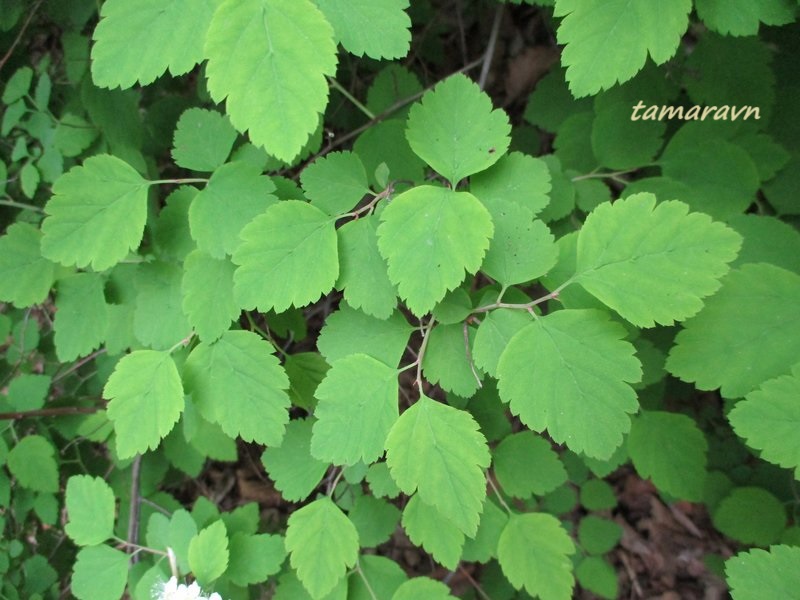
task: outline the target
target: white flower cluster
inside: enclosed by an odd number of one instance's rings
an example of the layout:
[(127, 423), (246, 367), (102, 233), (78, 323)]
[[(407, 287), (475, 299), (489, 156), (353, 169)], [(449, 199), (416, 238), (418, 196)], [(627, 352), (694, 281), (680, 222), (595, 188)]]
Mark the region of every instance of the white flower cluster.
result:
[(156, 585), (153, 590), (153, 600), (222, 600), (221, 596), (215, 592), (208, 596), (201, 595), (202, 591), (199, 585), (195, 582), (188, 586), (184, 584), (178, 584), (177, 578), (173, 576), (165, 583), (161, 583)]

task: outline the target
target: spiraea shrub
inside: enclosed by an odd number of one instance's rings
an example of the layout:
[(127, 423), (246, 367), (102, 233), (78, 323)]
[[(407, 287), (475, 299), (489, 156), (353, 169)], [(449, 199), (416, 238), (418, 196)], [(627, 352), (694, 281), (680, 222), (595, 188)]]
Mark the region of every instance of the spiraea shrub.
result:
[(0, 159), (0, 597), (96, 600), (175, 598), (366, 600), (629, 597), (653, 588), (630, 536), (637, 526), (630, 485), (647, 492), (650, 506), (708, 543), (694, 554), (695, 590), (729, 587), (734, 600), (797, 598), (800, 578), (797, 478), (800, 471), (800, 118), (796, 0), (130, 0), (0, 1)]

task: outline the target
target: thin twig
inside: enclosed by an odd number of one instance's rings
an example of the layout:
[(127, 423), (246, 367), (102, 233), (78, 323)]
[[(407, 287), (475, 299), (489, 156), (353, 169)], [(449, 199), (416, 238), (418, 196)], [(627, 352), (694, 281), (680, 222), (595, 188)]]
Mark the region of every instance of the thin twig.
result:
[(357, 99), (334, 78), (328, 77), (328, 81), (330, 86), (335, 89), (348, 100), (366, 116), (370, 119), (375, 119), (376, 115)]
[(496, 43), (503, 14), (504, 5), (500, 3), (497, 7), (486, 51), (482, 59), (483, 64), (478, 83), (481, 90), (484, 90), (493, 58)]
[(17, 420), (26, 418), (45, 417), (68, 416), (79, 414), (92, 414), (103, 409), (106, 405), (99, 405), (92, 407), (62, 407), (25, 411), (21, 411), (0, 413), (0, 421), (7, 420)]
[(378, 600), (378, 599), (373, 589), (362, 570), (360, 565), (360, 561), (357, 560), (355, 569), (361, 578), (364, 583), (367, 590), (372, 600)]
[(16, 208), (34, 211), (35, 212), (44, 213), (44, 209), (40, 207), (33, 205), (12, 200), (0, 199), (0, 205)]
[[(133, 546), (138, 545), (138, 537), (140, 513), (140, 483), (141, 455), (137, 454), (133, 461), (131, 471), (131, 483), (128, 532), (128, 543)], [(133, 553), (131, 560), (132, 563), (136, 563), (139, 559), (138, 554)]]
[(471, 352), (469, 341), (469, 332), (468, 325), (467, 321), (463, 321), (463, 331), (465, 347), (466, 357), (471, 371), (476, 380), (479, 389), (482, 388), (482, 382), (480, 377), (476, 370)]
[(106, 352), (106, 348), (102, 348), (78, 361), (72, 365), (72, 366), (62, 373), (55, 375), (52, 380), (52, 383), (55, 383), (78, 369), (82, 366), (94, 359), (98, 356)]
[(501, 494), (489, 473), (488, 472), (486, 478), (490, 486), (493, 490), (498, 499), (501, 504), (509, 514), (513, 514), (511, 509), (504, 499)]
[(561, 291), (574, 281), (570, 279), (550, 293), (537, 299), (527, 303), (518, 304), (514, 303), (497, 302), (476, 308), (472, 312), (472, 314), (489, 312), (495, 309), (501, 308), (526, 310), (535, 316), (533, 312), (533, 307), (550, 300), (557, 299)]
[(432, 316), (426, 327), (421, 325), (420, 330), (423, 337), (419, 350), (416, 362), (416, 375), (415, 379), (417, 387), (419, 391), (420, 397), (423, 395), (422, 374), (422, 365), (431, 329), (432, 330), (435, 320)]
[(463, 564), (459, 564), (459, 569), (469, 582), (475, 589), (479, 596), (485, 600), (492, 600), (491, 598), (474, 579), (464, 567)]
[(12, 54), (21, 40), (24, 34), (38, 9), (43, 2), (43, 0), (37, 0), (27, 17), (13, 43), (4, 56), (0, 60), (0, 70), (1, 70)]
[(332, 496), (335, 489), (344, 473), (344, 469), (340, 469), (339, 471), (333, 480), (328, 486), (327, 493), (328, 496)]

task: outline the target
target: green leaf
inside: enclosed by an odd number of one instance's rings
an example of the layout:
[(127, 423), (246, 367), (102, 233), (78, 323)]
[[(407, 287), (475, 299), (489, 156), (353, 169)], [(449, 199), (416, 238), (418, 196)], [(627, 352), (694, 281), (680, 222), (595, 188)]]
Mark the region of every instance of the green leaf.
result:
[(605, 481), (601, 479), (590, 479), (581, 485), (580, 492), (580, 502), (582, 506), (591, 511), (596, 511), (615, 508), (617, 501), (614, 489)]
[(334, 152), (316, 160), (302, 171), (300, 179), (304, 192), (313, 205), (332, 216), (344, 214), (358, 204), (364, 196), (370, 193), (365, 169), (358, 155), (350, 152)]
[(226, 117), (215, 111), (198, 108), (190, 108), (182, 113), (177, 123), (173, 142), (172, 157), (177, 165), (192, 170), (206, 172), (214, 171), (223, 164), (229, 155), (237, 136), (236, 132)]
[[(540, 318), (523, 329), (513, 337), (500, 358), (498, 372), (500, 396), (530, 429), (540, 432), (546, 429), (556, 443), (566, 443), (573, 451), (606, 460), (622, 442), (623, 436), (630, 428), (630, 414), (638, 409), (636, 394), (629, 384), (638, 381), (641, 376), (641, 368), (632, 344), (624, 340), (626, 332), (620, 325), (610, 320), (606, 313), (595, 310), (561, 310)], [(535, 395), (530, 394), (531, 389), (538, 390)]]
[(333, 362), (325, 378), (317, 388), (316, 397), (320, 400), (313, 415), (319, 420), (314, 424), (311, 451), (314, 457), (338, 465), (353, 465), (360, 461), (369, 464), (382, 456), (387, 436), (398, 417), (398, 373), (395, 369), (365, 354), (353, 354)]
[(535, 220), (530, 210), (516, 203), (508, 203), (502, 208), (496, 209), (492, 214), (495, 230), (492, 241), (481, 268), (483, 272), (505, 286), (527, 282), (543, 276), (555, 265), (558, 257), (558, 250), (553, 236), (547, 226), (541, 220)]
[(20, 440), (8, 453), (7, 466), (10, 472), (16, 479), (20, 486), (34, 491), (46, 493), (57, 493), (59, 489), (59, 480), (58, 467), (53, 446), (47, 439), (39, 435), (28, 435)]
[(628, 440), (628, 452), (639, 475), (651, 479), (658, 489), (678, 498), (699, 503), (703, 498), (705, 481), (708, 444), (703, 433), (692, 419), (686, 415), (657, 411), (645, 411), (634, 418)]
[(797, 300), (800, 296), (800, 276), (780, 268), (765, 264), (747, 264), (730, 273), (723, 281), (722, 288), (708, 301), (702, 312), (685, 324), (684, 328), (677, 336), (666, 363), (667, 369), (682, 380), (692, 382), (701, 390), (721, 389), (722, 396), (728, 398), (741, 398), (768, 380), (788, 373), (800, 354), (800, 315), (797, 310)]
[(356, 499), (348, 515), (358, 532), (360, 546), (364, 548), (376, 547), (389, 539), (394, 532), (400, 519), (400, 511), (392, 504), (384, 500), (368, 495), (363, 495)]
[(396, 498), (400, 493), (399, 489), (392, 478), (387, 465), (385, 462), (378, 462), (369, 467), (366, 477), (370, 490), (375, 497)]
[(618, 544), (621, 538), (623, 531), (620, 525), (613, 521), (591, 514), (582, 518), (578, 526), (578, 541), (584, 551), (590, 554), (599, 555), (609, 552)]
[(402, 517), (402, 525), (413, 544), (420, 546), (438, 562), (450, 570), (454, 570), (458, 565), (465, 539), (464, 533), (436, 508), (427, 504), (421, 500), (418, 493), (410, 498), (404, 509)]
[(632, 78), (644, 66), (648, 54), (656, 64), (662, 64), (674, 55), (687, 28), (692, 4), (689, 0), (556, 0), (555, 16), (564, 17), (557, 31), (558, 43), (566, 46), (562, 54), (562, 64), (567, 66), (567, 79), (573, 95), (578, 98), (592, 94)]
[(337, 62), (333, 31), (323, 15), (309, 0), (225, 0), (214, 14), (206, 37), (205, 52), (208, 62), (206, 70), (209, 92), (216, 103), (226, 100), (226, 111), (233, 125), (241, 132), (249, 130), (250, 139), (278, 159), (289, 162), (300, 152), (309, 137), (315, 130), (328, 98), (327, 76), (334, 76)]
[(257, 308), (263, 312), (271, 309), (281, 313), (291, 306), (302, 307), (314, 301), (332, 289), (338, 276), (339, 269), (336, 232), (333, 219), (314, 206), (297, 200), (287, 200), (271, 206), (241, 231), (242, 243), (234, 253), (233, 260), (239, 267), (234, 275), (234, 293), (240, 305), (247, 310)]
[(478, 562), (485, 563), (497, 556), (497, 547), (500, 536), (508, 520), (508, 514), (487, 498), (484, 503), (484, 507), (481, 516), (481, 520), (475, 537), (466, 540), (462, 553), (461, 560), (468, 562)]
[[(424, 90), (417, 75), (407, 68), (394, 61), (380, 70), (372, 81), (367, 93), (366, 105), (374, 114), (379, 114), (391, 108), (395, 104)], [(394, 115), (406, 117), (410, 106), (398, 110)]]
[(742, 552), (726, 561), (725, 568), (727, 582), (731, 589), (731, 595), (734, 600), (760, 600), (764, 598), (790, 598), (795, 597), (800, 586), (800, 570), (796, 569), (800, 561), (800, 548), (784, 545), (772, 546), (769, 551), (753, 549), (747, 552)]
[(123, 594), (127, 581), (129, 555), (105, 545), (84, 547), (78, 552), (71, 582), (71, 592), (80, 600), (118, 600)]
[(559, 600), (570, 597), (574, 584), (571, 561), (569, 557), (575, 550), (572, 540), (555, 517), (549, 514), (538, 513), (512, 515), (502, 533), (498, 545), (498, 559), (503, 572), (513, 586), (518, 590), (524, 587), (527, 592), (544, 600)]
[(409, 114), (406, 136), (413, 151), (435, 170), (449, 181), (453, 188), (463, 178), (486, 169), (496, 163), (508, 150), (510, 127), (508, 116), (501, 110), (493, 110), (489, 97), (464, 75), (459, 74), (447, 78), (423, 96), (421, 102), (413, 106)]
[(290, 554), (290, 561), (304, 587), (315, 600), (322, 598), (332, 590), (340, 580), (344, 578), (347, 569), (353, 567), (357, 561), (359, 544), (357, 529), (329, 497), (325, 496), (294, 512), (289, 518), (285, 544)]
[(108, 88), (120, 87), (124, 89), (138, 83), (144, 85), (151, 83), (168, 69), (174, 77), (189, 71), (203, 59), (202, 46), (204, 37), (217, 4), (218, 0), (179, 0), (166, 5), (156, 0), (109, 0), (102, 5), (100, 13), (101, 19), (94, 31), (91, 58), (92, 81), (98, 86)]
[(215, 258), (224, 258), (226, 254), (232, 255), (241, 243), (240, 234), (243, 228), (278, 200), (272, 195), (276, 187), (268, 177), (262, 176), (259, 168), (247, 162), (231, 162), (223, 165), (214, 171), (206, 187), (193, 200), (189, 209), (189, 220), (192, 236), (196, 241), (199, 248)]
[(337, 37), (347, 51), (357, 56), (365, 55), (375, 59), (384, 59), (403, 58), (408, 53), (411, 39), (411, 20), (404, 11), (409, 5), (409, 0), (314, 0), (333, 27)]
[(288, 377), (275, 356), (271, 345), (252, 332), (242, 331), (228, 331), (212, 344), (201, 343), (191, 353), (184, 366), (184, 378), (187, 390), (202, 416), (208, 420), (219, 424), (227, 435), (268, 445), (278, 445), (283, 437), (285, 426), (289, 419), (288, 411), (290, 401), (286, 391), (289, 386)]
[(56, 354), (60, 362), (68, 362), (89, 354), (104, 342), (108, 321), (107, 307), (104, 294), (104, 281), (100, 275), (92, 273), (78, 273), (59, 280), (56, 302), (56, 314), (53, 325)]
[(344, 290), (344, 297), (349, 305), (379, 319), (387, 319), (397, 307), (397, 291), (388, 276), (386, 262), (379, 253), (377, 231), (379, 220), (378, 215), (370, 215), (349, 222), (338, 229), (339, 243), (340, 272), (336, 287)]
[(762, 22), (768, 25), (783, 25), (794, 21), (796, 9), (791, 2), (784, 0), (763, 0), (759, 2), (751, 2), (747, 0), (735, 0), (724, 2), (717, 0), (695, 0), (697, 15), (708, 28), (724, 35), (743, 36), (756, 35)]
[(599, 205), (587, 218), (578, 238), (576, 281), (593, 295), (633, 324), (642, 327), (652, 327), (655, 323), (668, 325), (696, 314), (703, 306), (702, 298), (713, 294), (720, 286), (719, 280), (728, 270), (727, 264), (734, 259), (741, 244), (741, 238), (736, 232), (700, 213), (688, 214), (688, 205), (677, 201), (660, 202), (657, 206), (655, 195), (643, 193), (609, 204)]
[(165, 205), (159, 213), (154, 225), (154, 241), (158, 249), (159, 256), (165, 258), (175, 258), (181, 261), (197, 246), (191, 236), (188, 214), (191, 204), (199, 192), (192, 186), (185, 185), (179, 187), (165, 198)]
[(250, 535), (242, 533), (236, 533), (230, 539), (230, 560), (226, 575), (234, 585), (245, 586), (260, 583), (278, 572), (286, 557), (283, 540), (280, 536), (263, 534), (259, 535)]
[(184, 509), (178, 509), (172, 515), (169, 525), (166, 541), (167, 547), (174, 549), (180, 570), (186, 572), (191, 570), (188, 559), (189, 547), (190, 542), (195, 538), (198, 532), (197, 523), (189, 512)]
[(451, 407), (424, 396), (403, 413), (393, 427), (386, 441), (387, 463), (392, 476), (400, 489), (409, 495), (418, 490), (421, 500), (434, 507), (469, 537), (475, 535), (485, 494), (485, 478), (483, 470), (489, 466), (490, 457), (485, 439), (478, 429), (478, 425), (469, 413)]
[(497, 369), (500, 357), (508, 344), (515, 334), (531, 322), (533, 317), (525, 311), (508, 309), (497, 309), (487, 313), (481, 322), (476, 333), (472, 350), (472, 355), (475, 365), (493, 377), (497, 377)]
[(759, 487), (742, 487), (733, 489), (729, 495), (722, 499), (712, 512), (712, 522), (720, 532), (742, 543), (765, 546), (776, 543), (787, 524), (787, 514), (783, 503), (771, 493)]
[(2, 96), (2, 103), (6, 105), (10, 105), (23, 97), (29, 92), (34, 72), (29, 66), (24, 66), (17, 69), (11, 77), (7, 80)]
[(396, 591), (390, 600), (416, 600), (423, 597), (427, 600), (445, 600), (455, 598), (450, 594), (450, 590), (444, 583), (425, 577), (415, 577), (402, 584)]
[(235, 267), (228, 259), (216, 259), (200, 250), (196, 250), (187, 256), (184, 263), (184, 271), (182, 281), (182, 289), (183, 297), (182, 308), (190, 323), (202, 341), (209, 343), (220, 337), (240, 314), (240, 310), (233, 297), (233, 278)]
[[(38, 410), (44, 407), (52, 381), (51, 377), (46, 375), (30, 374), (24, 373), (16, 376), (9, 384), (7, 390), (7, 402), (9, 407), (16, 411)], [(0, 331), (0, 339), (5, 340), (8, 334), (4, 335)]]
[(324, 378), (330, 366), (321, 355), (316, 352), (301, 352), (301, 353), (285, 356), (284, 366), (291, 382), (289, 392), (293, 405), (297, 406), (309, 411), (316, 405), (315, 391), (319, 384)]
[(482, 384), (477, 378), (481, 375), (471, 369), (469, 355), (475, 330), (468, 327), (465, 335), (464, 325), (460, 324), (444, 325), (439, 324), (430, 332), (422, 365), (423, 373), (427, 381), (433, 384), (437, 384), (443, 389), (463, 397), (471, 397)]
[(124, 459), (157, 447), (161, 439), (169, 433), (179, 418), (184, 408), (184, 392), (176, 366), (169, 353), (150, 350), (138, 350), (124, 357), (119, 361), (105, 386), (103, 396), (109, 399), (107, 414), (115, 426), (117, 455)]
[(60, 118), (55, 131), (53, 141), (54, 147), (65, 157), (74, 157), (78, 156), (91, 145), (98, 135), (98, 130), (91, 124), (83, 118), (68, 112)]
[(347, 594), (348, 600), (372, 600), (372, 598), (390, 598), (401, 584), (409, 579), (398, 563), (384, 556), (362, 554), (358, 560), (359, 571), (350, 573), (347, 582)]
[(0, 240), (0, 300), (13, 303), (16, 307), (25, 307), (41, 303), (46, 299), (54, 280), (55, 265), (41, 255), (40, 247), (41, 233), (28, 223), (18, 222), (10, 225)]
[(85, 267), (89, 265), (96, 271), (108, 269), (126, 257), (129, 252), (136, 249), (141, 242), (147, 213), (147, 189), (149, 185), (132, 167), (118, 158), (108, 155), (97, 155), (87, 159), (82, 166), (73, 167), (53, 184), (53, 195), (45, 207), (47, 215), (42, 224), (41, 250), (44, 257), (67, 266)]
[(139, 342), (156, 350), (167, 350), (190, 334), (191, 327), (182, 309), (183, 297), (182, 288), (183, 271), (178, 263), (152, 262), (138, 265), (135, 280), (137, 293), (133, 324), (133, 331)]
[(219, 520), (200, 531), (191, 541), (188, 548), (188, 560), (192, 573), (203, 588), (220, 577), (227, 569), (229, 556), (227, 531), (224, 522)]
[(748, 445), (759, 450), (761, 458), (777, 464), (782, 467), (795, 469), (796, 478), (800, 478), (800, 440), (796, 434), (800, 425), (800, 405), (797, 401), (800, 396), (800, 362), (793, 367), (792, 374), (769, 380), (758, 389), (748, 394), (745, 399), (738, 402), (727, 416), (737, 435), (745, 439)]
[(575, 570), (575, 575), (580, 586), (602, 598), (606, 598), (612, 600), (618, 598), (619, 589), (619, 585), (614, 567), (601, 557), (595, 556), (588, 556), (579, 563)]
[(390, 318), (383, 320), (369, 316), (342, 303), (337, 311), (328, 316), (317, 340), (317, 347), (322, 355), (331, 363), (356, 353), (365, 354), (390, 366), (396, 366), (400, 361), (408, 343), (412, 328), (400, 312), (394, 312)]
[(86, 546), (101, 544), (113, 535), (115, 512), (115, 498), (112, 489), (103, 479), (82, 475), (75, 475), (68, 480), (66, 488), (66, 507), (68, 512), (69, 520), (65, 527), (65, 532), (77, 545)]
[(328, 467), (328, 463), (318, 460), (312, 456), (310, 451), (312, 434), (313, 419), (291, 420), (286, 428), (285, 434), (280, 445), (268, 447), (263, 453), (261, 460), (270, 478), (285, 500), (293, 502), (301, 501), (308, 497), (320, 482)]
[(567, 473), (557, 454), (552, 449), (549, 442), (530, 431), (523, 431), (506, 437), (493, 451), (493, 468), (498, 481), (508, 495), (524, 499), (530, 498), (532, 494), (542, 496), (554, 490), (567, 481)]
[(775, 217), (764, 215), (748, 214), (746, 215), (737, 215), (728, 220), (728, 225), (738, 232), (743, 238), (743, 246), (736, 260), (731, 266), (736, 267), (749, 263), (766, 262), (800, 274), (800, 231), (791, 225)]
[(396, 197), (381, 215), (382, 222), (377, 232), (380, 252), (387, 261), (390, 280), (398, 286), (399, 294), (413, 313), (418, 316), (426, 314), (445, 296), (446, 292), (455, 288), (462, 282), (466, 273), (474, 273), (479, 268), (494, 230), (490, 215), (475, 197), (468, 193), (425, 185), (414, 188)]
[(537, 214), (550, 203), (551, 178), (547, 165), (543, 160), (522, 154), (518, 152), (514, 152), (502, 158), (493, 166), (486, 170), (476, 174), (470, 178), (470, 190), (486, 207), (494, 219), (512, 203), (528, 209), (533, 216)]

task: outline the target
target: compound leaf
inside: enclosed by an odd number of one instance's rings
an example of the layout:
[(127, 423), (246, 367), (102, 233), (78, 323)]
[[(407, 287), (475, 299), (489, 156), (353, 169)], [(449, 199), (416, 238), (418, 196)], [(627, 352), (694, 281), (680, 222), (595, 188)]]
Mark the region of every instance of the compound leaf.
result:
[(242, 331), (228, 331), (212, 344), (201, 343), (194, 349), (185, 363), (184, 376), (187, 390), (202, 416), (208, 420), (219, 424), (225, 433), (232, 437), (240, 436), (244, 440), (270, 445), (278, 445), (283, 437), (285, 426), (289, 419), (288, 411), (290, 400), (286, 391), (289, 387), (288, 377), (275, 356), (271, 345), (252, 332)]
[(732, 409), (728, 416), (729, 420), (737, 435), (745, 439), (748, 445), (761, 451), (760, 457), (786, 468), (795, 468), (796, 478), (800, 478), (800, 440), (796, 434), (800, 425), (800, 404), (797, 400), (800, 396), (800, 364), (796, 364), (791, 374), (766, 381), (760, 388), (751, 392)]
[(296, 200), (288, 200), (273, 205), (243, 229), (240, 236), (243, 241), (234, 254), (233, 261), (239, 266), (234, 275), (234, 293), (240, 305), (247, 310), (257, 308), (263, 312), (270, 310), (281, 313), (291, 306), (301, 307), (314, 301), (332, 289), (337, 279), (339, 270), (337, 240), (334, 219), (308, 203)]
[(89, 354), (104, 342), (108, 322), (108, 315), (104, 292), (104, 281), (100, 275), (93, 273), (77, 273), (59, 280), (56, 302), (57, 309), (53, 325), (56, 354), (60, 362), (67, 362)]
[(719, 279), (729, 270), (728, 263), (734, 260), (741, 245), (741, 236), (731, 229), (701, 213), (688, 214), (689, 206), (679, 201), (656, 202), (655, 195), (641, 192), (618, 202), (601, 204), (588, 216), (578, 238), (576, 281), (593, 295), (633, 324), (642, 327), (652, 327), (655, 323), (668, 325), (696, 314), (703, 306), (702, 298), (713, 294), (720, 286)]
[(108, 88), (120, 87), (124, 89), (136, 84), (147, 85), (169, 69), (172, 75), (180, 75), (187, 72), (203, 59), (203, 39), (219, 0), (178, 0), (167, 3), (156, 0), (109, 0), (102, 5), (100, 13), (101, 19), (94, 31), (91, 58), (92, 81), (98, 86)]
[(406, 505), (402, 515), (402, 524), (409, 538), (415, 545), (423, 547), (438, 562), (449, 569), (455, 569), (459, 561), (465, 541), (464, 533), (444, 516), (434, 507), (426, 504), (420, 498), (419, 494), (414, 494)]
[(797, 567), (800, 562), (800, 547), (784, 545), (771, 546), (769, 551), (755, 548), (747, 552), (741, 552), (725, 562), (725, 570), (727, 582), (731, 589), (731, 595), (734, 600), (759, 600), (763, 598), (792, 598), (800, 587), (800, 571)]
[(110, 155), (97, 155), (87, 159), (82, 166), (74, 167), (57, 179), (53, 186), (53, 195), (45, 207), (47, 215), (42, 224), (41, 252), (46, 258), (68, 266), (85, 267), (89, 265), (96, 271), (108, 269), (124, 258), (130, 250), (135, 250), (141, 242), (147, 213), (147, 189), (149, 185), (133, 168), (120, 159)]
[(310, 419), (290, 421), (286, 428), (285, 434), (280, 446), (271, 446), (265, 450), (262, 456), (262, 463), (277, 489), (281, 492), (284, 499), (295, 502), (304, 500), (317, 486), (328, 467), (328, 463), (318, 460), (312, 456), (310, 451), (313, 421)]
[(567, 68), (566, 76), (573, 95), (578, 98), (589, 95), (630, 79), (644, 66), (648, 54), (656, 64), (661, 64), (673, 56), (688, 25), (692, 4), (691, 0), (556, 0), (555, 16), (564, 17), (557, 31), (558, 43), (566, 46), (562, 54), (562, 62)]
[(115, 498), (112, 489), (102, 478), (85, 475), (76, 475), (69, 478), (66, 489), (66, 507), (68, 512), (69, 520), (65, 527), (65, 532), (77, 545), (88, 546), (101, 544), (113, 535), (115, 512)]
[(233, 295), (233, 278), (235, 267), (228, 258), (216, 259), (201, 250), (196, 250), (185, 258), (182, 282), (183, 301), (182, 306), (190, 324), (203, 342), (213, 342), (229, 329), (231, 323), (241, 313)]
[(450, 291), (461, 283), (466, 273), (474, 273), (479, 268), (494, 230), (489, 213), (475, 197), (468, 193), (425, 185), (411, 189), (396, 197), (381, 215), (382, 223), (377, 231), (379, 250), (388, 263), (388, 274), (391, 281), (398, 286), (400, 296), (415, 315), (421, 316), (427, 313)]
[(325, 496), (294, 512), (289, 518), (285, 542), (286, 549), (290, 552), (290, 564), (297, 572), (298, 578), (314, 600), (319, 600), (329, 593), (345, 575), (347, 568), (353, 567), (357, 561), (359, 545), (357, 529), (329, 497)]
[(37, 492), (48, 493), (55, 493), (59, 491), (58, 470), (53, 445), (45, 438), (39, 435), (28, 435), (20, 440), (8, 453), (7, 466), (10, 472), (16, 479), (20, 486)]
[(409, 114), (406, 136), (413, 151), (436, 171), (448, 180), (453, 188), (463, 178), (486, 169), (493, 165), (506, 153), (509, 143), (510, 124), (507, 116), (502, 110), (493, 110), (490, 98), (474, 83), (465, 76), (459, 74), (446, 79), (422, 97), (421, 102), (413, 106)]
[(188, 547), (188, 561), (190, 569), (202, 587), (218, 579), (227, 569), (229, 559), (228, 538), (225, 523), (221, 520), (217, 520), (194, 536), (191, 540)]
[(364, 196), (370, 192), (365, 169), (358, 155), (351, 152), (335, 152), (317, 160), (302, 171), (300, 179), (303, 189), (312, 204), (333, 217), (345, 213), (354, 207)]
[(513, 337), (500, 358), (498, 366), (499, 390), (501, 397), (528, 427), (541, 433), (545, 428), (557, 443), (566, 443), (573, 451), (606, 460), (621, 443), (623, 435), (631, 428), (629, 415), (638, 409), (636, 393), (629, 384), (639, 380), (642, 372), (633, 345), (623, 339), (627, 333), (624, 328), (609, 319), (606, 313), (594, 309), (556, 311), (528, 325)]
[(502, 570), (512, 585), (518, 590), (524, 588), (531, 595), (546, 600), (559, 600), (570, 597), (574, 584), (572, 572), (572, 563), (569, 557), (575, 550), (572, 540), (556, 518), (549, 514), (537, 513), (511, 515), (498, 541), (498, 559)]
[(226, 254), (233, 254), (241, 242), (239, 235), (244, 227), (269, 207), (277, 202), (277, 198), (272, 194), (276, 188), (269, 178), (262, 176), (258, 167), (249, 163), (237, 161), (222, 165), (212, 175), (206, 187), (193, 199), (189, 209), (189, 220), (192, 237), (196, 240), (198, 247), (215, 258), (224, 258)]
[(215, 13), (208, 30), (205, 48), (209, 92), (216, 102), (226, 101), (226, 111), (233, 125), (241, 132), (249, 131), (250, 139), (278, 159), (288, 162), (298, 155), (309, 137), (317, 128), (320, 116), (327, 103), (328, 87), (326, 76), (334, 76), (337, 60), (332, 28), (319, 9), (308, 0), (225, 0)]
[(41, 303), (46, 299), (54, 280), (55, 265), (49, 260), (42, 257), (40, 247), (41, 233), (31, 225), (22, 221), (10, 225), (0, 240), (0, 301), (13, 303), (16, 307), (25, 307)]
[(179, 418), (184, 408), (184, 391), (176, 365), (168, 352), (149, 350), (139, 350), (125, 356), (119, 361), (104, 388), (104, 397), (108, 398), (107, 415), (115, 426), (117, 455), (124, 459), (157, 447), (161, 439), (169, 433)]
[(84, 547), (78, 552), (71, 581), (71, 592), (80, 600), (116, 600), (123, 596), (128, 577), (128, 567), (129, 555), (106, 545)]
[(411, 37), (410, 31), (411, 21), (404, 9), (408, 8), (410, 0), (314, 0), (333, 27), (337, 37), (347, 51), (357, 56), (366, 55), (375, 59), (388, 59), (405, 57), (409, 49)]
[(682, 380), (692, 382), (701, 390), (720, 389), (725, 398), (741, 398), (768, 380), (788, 373), (800, 354), (800, 313), (797, 309), (797, 300), (800, 296), (800, 276), (778, 267), (761, 263), (743, 265), (740, 269), (734, 270), (724, 279), (721, 289), (706, 302), (706, 306), (697, 316), (686, 322), (684, 328), (677, 336), (666, 363), (667, 369)]
[(375, 461), (383, 454), (386, 436), (398, 418), (398, 383), (396, 370), (365, 354), (353, 354), (331, 363), (331, 367), (317, 389), (315, 394), (319, 401), (314, 413), (317, 420), (313, 429), (311, 452), (314, 457), (339, 465), (353, 465), (361, 461), (367, 464)]
[(229, 155), (237, 135), (227, 118), (218, 112), (195, 107), (187, 110), (182, 113), (177, 123), (173, 143), (172, 156), (176, 164), (185, 168), (205, 172), (213, 171), (222, 165)]
[(403, 413), (392, 428), (386, 441), (387, 461), (391, 474), (400, 489), (408, 495), (418, 491), (420, 499), (448, 517), (458, 529), (469, 536), (475, 536), (485, 494), (485, 477), (483, 471), (489, 465), (490, 457), (486, 441), (472, 416), (468, 413), (422, 396), (419, 401)]
[(696, 502), (703, 499), (706, 476), (706, 455), (708, 447), (704, 434), (693, 420), (686, 415), (657, 411), (645, 411), (634, 418), (627, 442), (628, 452), (638, 473), (644, 478), (650, 478), (658, 489), (678, 498)]

